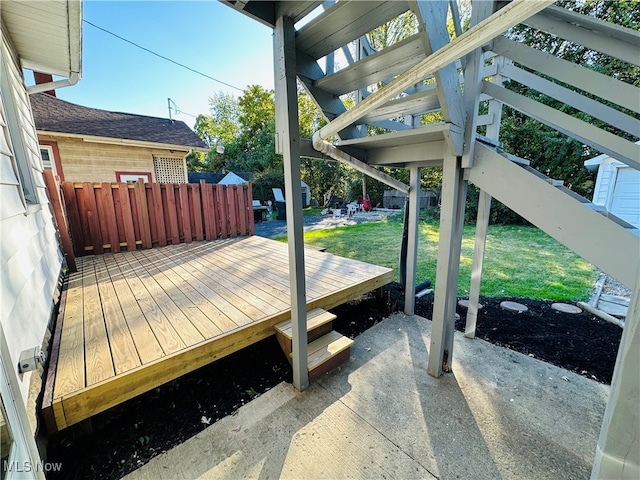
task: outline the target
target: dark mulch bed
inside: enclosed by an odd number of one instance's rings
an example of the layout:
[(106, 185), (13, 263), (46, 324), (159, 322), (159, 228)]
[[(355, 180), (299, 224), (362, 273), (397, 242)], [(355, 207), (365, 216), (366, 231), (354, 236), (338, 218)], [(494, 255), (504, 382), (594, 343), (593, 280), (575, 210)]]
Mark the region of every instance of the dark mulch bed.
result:
[[(238, 410), (241, 406), (283, 381), (291, 382), (291, 369), (277, 343), (272, 337), (96, 416), (91, 421), (92, 429), (70, 428), (50, 438), (47, 453), (49, 462), (62, 462), (62, 471), (49, 478), (119, 478), (139, 467), (154, 457), (198, 433), (212, 423)], [(484, 308), (478, 314), (477, 337), (548, 362), (604, 383), (610, 383), (622, 329), (587, 313), (575, 315), (556, 312), (550, 308), (552, 302), (524, 299), (502, 299), (482, 298)], [(398, 284), (391, 284), (381, 301), (370, 295), (331, 310), (339, 316), (333, 328), (353, 338), (385, 318), (404, 303), (402, 289)], [(416, 301), (416, 314), (431, 319), (433, 299), (432, 293)], [(502, 300), (515, 300), (528, 306), (530, 311), (519, 314), (502, 310), (499, 305)], [(466, 309), (457, 307), (462, 320), (456, 322), (456, 328), (463, 331)]]

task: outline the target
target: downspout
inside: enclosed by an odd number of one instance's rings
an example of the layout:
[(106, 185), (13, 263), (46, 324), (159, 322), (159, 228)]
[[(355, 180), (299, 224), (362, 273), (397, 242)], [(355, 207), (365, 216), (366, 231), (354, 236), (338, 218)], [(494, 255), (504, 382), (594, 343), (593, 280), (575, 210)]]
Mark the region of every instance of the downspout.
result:
[(54, 90), (77, 84), (80, 79), (80, 73), (76, 72), (71, 72), (69, 78), (64, 79), (41, 84), (38, 84), (27, 87), (27, 93), (30, 95), (43, 92), (50, 90)]

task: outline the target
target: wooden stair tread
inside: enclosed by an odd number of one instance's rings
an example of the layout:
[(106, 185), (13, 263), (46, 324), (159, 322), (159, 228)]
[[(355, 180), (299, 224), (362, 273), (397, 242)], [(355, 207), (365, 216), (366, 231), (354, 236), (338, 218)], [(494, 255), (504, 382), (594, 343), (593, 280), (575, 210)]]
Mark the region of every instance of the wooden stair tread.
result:
[[(317, 308), (307, 312), (307, 331), (310, 331), (336, 319), (337, 316), (321, 308)], [(280, 334), (291, 340), (292, 336), (292, 323), (290, 319), (274, 325), (274, 329)]]
[(308, 369), (311, 371), (331, 358), (351, 347), (355, 342), (351, 339), (346, 337), (335, 331), (331, 331), (331, 332), (319, 338), (308, 345)]

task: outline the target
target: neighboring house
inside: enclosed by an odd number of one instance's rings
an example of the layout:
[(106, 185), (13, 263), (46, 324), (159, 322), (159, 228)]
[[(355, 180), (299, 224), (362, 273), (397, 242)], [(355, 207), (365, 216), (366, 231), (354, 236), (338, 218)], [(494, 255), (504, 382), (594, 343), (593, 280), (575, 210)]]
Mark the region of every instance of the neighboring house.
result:
[(192, 151), (208, 152), (209, 148), (184, 122), (140, 115), (107, 111), (78, 105), (56, 98), (55, 92), (32, 94), (31, 102), (43, 159), (54, 168), (61, 180), (78, 182), (86, 181), (101, 182), (135, 181), (140, 177), (146, 182), (171, 183), (187, 183), (186, 156)]
[[(597, 177), (592, 202), (603, 207), (617, 217), (640, 229), (640, 171), (632, 168), (620, 161), (605, 154), (603, 154), (584, 162), (585, 167), (592, 172), (597, 170)], [(640, 145), (640, 141), (635, 143)]]
[(40, 391), (41, 369), (22, 373), (19, 366), (22, 352), (32, 351), (42, 345), (54, 310), (54, 300), (61, 271), (62, 259), (43, 175), (43, 164), (38, 146), (36, 130), (29, 101), (29, 92), (37, 89), (26, 87), (22, 69), (32, 69), (64, 77), (48, 87), (59, 87), (77, 82), (81, 72), (81, 38), (82, 4), (75, 0), (63, 0), (55, 2), (28, 2), (0, 1), (1, 37), (0, 76), (0, 306), (0, 425), (2, 478), (45, 478), (34, 438), (36, 432), (35, 399)]
[(222, 185), (240, 185), (248, 183), (248, 180), (233, 172), (228, 172), (218, 183)]

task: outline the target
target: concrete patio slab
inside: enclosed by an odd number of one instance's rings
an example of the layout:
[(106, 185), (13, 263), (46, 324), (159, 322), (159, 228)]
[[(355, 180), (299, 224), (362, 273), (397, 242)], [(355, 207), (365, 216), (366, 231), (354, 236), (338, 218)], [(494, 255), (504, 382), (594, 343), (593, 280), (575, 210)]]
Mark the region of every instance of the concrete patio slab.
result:
[(554, 479), (589, 478), (609, 387), (527, 356), (495, 346), (478, 339), (470, 340), (456, 333), (453, 372), (435, 380), (426, 374), (427, 356), (431, 322), (420, 317), (397, 314), (372, 328), (357, 338), (349, 361), (301, 393), (284, 383), (244, 406), (235, 415), (229, 416), (129, 475), (127, 479), (196, 478), (471, 478), (477, 479), (514, 478)]

